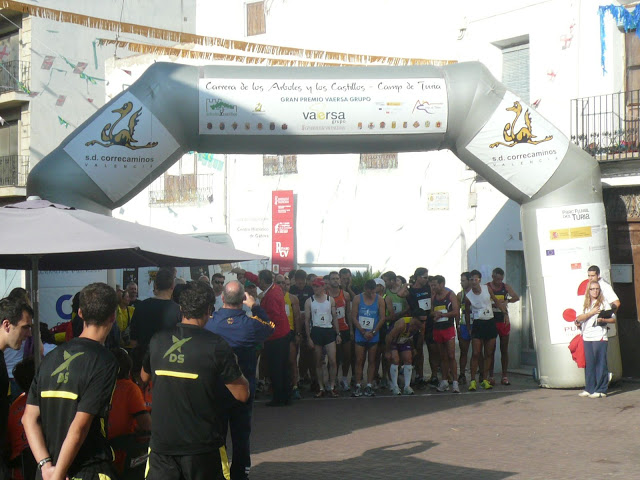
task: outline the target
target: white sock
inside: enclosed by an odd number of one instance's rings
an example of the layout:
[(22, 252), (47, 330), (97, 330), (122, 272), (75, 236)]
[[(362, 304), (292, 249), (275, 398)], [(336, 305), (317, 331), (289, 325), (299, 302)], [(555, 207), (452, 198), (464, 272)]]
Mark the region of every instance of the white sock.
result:
[(391, 383), (390, 387), (392, 388), (398, 386), (398, 372), (399, 366), (397, 365), (393, 365), (393, 363), (390, 367), (390, 375)]
[(406, 387), (407, 389), (410, 385), (412, 372), (412, 365), (403, 365), (405, 389)]

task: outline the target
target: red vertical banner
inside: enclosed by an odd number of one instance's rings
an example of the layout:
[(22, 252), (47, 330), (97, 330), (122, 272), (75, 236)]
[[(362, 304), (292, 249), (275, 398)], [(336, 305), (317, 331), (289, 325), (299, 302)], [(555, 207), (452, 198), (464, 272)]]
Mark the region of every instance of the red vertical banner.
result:
[(293, 270), (294, 264), (294, 202), (293, 191), (289, 190), (285, 191), (272, 191), (272, 269), (274, 273), (285, 274)]

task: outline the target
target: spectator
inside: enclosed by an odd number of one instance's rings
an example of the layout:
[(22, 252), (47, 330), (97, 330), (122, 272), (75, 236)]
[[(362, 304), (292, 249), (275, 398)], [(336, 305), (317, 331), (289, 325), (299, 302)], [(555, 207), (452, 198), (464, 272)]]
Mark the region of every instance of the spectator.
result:
[(33, 356), (18, 363), (13, 370), (12, 374), (22, 392), (12, 404), (9, 411), (8, 426), (10, 453), (10, 465), (12, 468), (12, 477), (14, 480), (33, 479), (36, 473), (37, 465), (28, 444), (22, 423), (22, 419), (26, 405), (27, 397), (26, 390), (27, 392), (35, 375), (35, 365)]
[(138, 287), (136, 283), (132, 281), (127, 284), (126, 289), (129, 295), (129, 304), (135, 308), (141, 301), (138, 297)]
[(126, 347), (130, 347), (130, 333), (131, 321), (135, 308), (130, 306), (129, 291), (121, 289), (117, 291), (118, 303), (116, 321), (120, 331), (120, 345)]

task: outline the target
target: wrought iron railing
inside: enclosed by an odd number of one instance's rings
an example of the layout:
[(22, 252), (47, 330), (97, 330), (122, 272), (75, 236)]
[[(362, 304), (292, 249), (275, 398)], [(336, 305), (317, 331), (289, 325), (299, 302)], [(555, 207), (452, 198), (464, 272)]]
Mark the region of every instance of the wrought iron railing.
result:
[(169, 175), (165, 174), (152, 183), (149, 190), (149, 206), (162, 206), (209, 203), (213, 202), (214, 184), (214, 174), (195, 174)]
[(638, 158), (640, 145), (640, 90), (635, 90), (605, 95), (586, 97), (571, 100), (571, 140), (580, 147), (599, 160), (612, 160)]
[(29, 62), (15, 60), (11, 61), (2, 62), (0, 66), (0, 93), (15, 91), (30, 93), (30, 84), (31, 64)]
[(15, 155), (11, 155), (7, 156), (0, 156), (0, 186), (7, 186), (22, 187), (26, 186), (27, 177), (29, 172), (29, 156)]

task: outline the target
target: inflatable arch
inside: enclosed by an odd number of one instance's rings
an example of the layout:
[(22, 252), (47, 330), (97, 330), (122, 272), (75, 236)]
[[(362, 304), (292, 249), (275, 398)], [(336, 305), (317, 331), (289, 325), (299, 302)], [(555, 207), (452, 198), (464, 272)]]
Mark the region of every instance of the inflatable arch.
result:
[[(577, 332), (573, 324), (588, 266), (596, 264), (607, 275), (610, 269), (606, 223), (597, 161), (573, 144), (554, 126), (510, 92), (479, 63), (462, 63), (441, 67), (337, 67), (314, 68), (203, 66), (155, 63), (136, 82), (94, 114), (35, 167), (28, 178), (28, 192), (50, 200), (108, 214), (132, 198), (187, 151), (248, 154), (374, 153), (449, 149), (506, 196), (521, 204), (521, 219), (527, 275), (530, 288), (540, 385), (553, 388), (584, 386), (584, 374), (574, 363), (566, 346)], [(614, 326), (610, 329), (609, 368), (618, 379), (622, 372), (618, 339)]]

